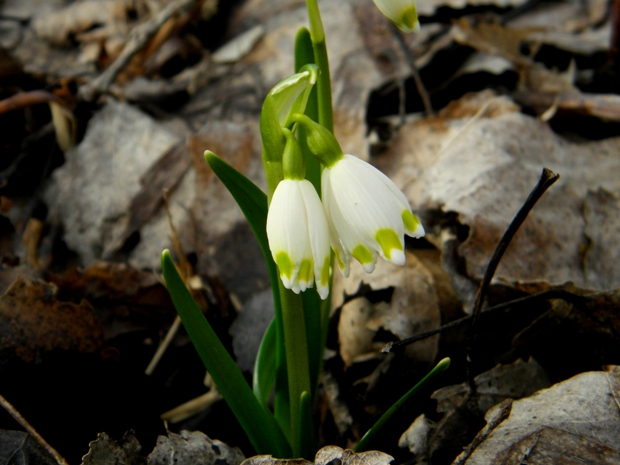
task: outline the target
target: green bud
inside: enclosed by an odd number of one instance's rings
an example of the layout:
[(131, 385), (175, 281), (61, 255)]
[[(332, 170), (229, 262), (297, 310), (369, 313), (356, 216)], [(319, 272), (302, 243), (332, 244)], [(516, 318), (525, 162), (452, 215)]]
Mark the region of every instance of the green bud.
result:
[(319, 69), (315, 64), (306, 64), (299, 72), (288, 77), (281, 81), (270, 91), (265, 100), (261, 111), (260, 126), (262, 141), (266, 160), (270, 162), (280, 162), (283, 153), (285, 142), (281, 129), (283, 127), (290, 127), (293, 123), (290, 119), (291, 114), (304, 112), (311, 91), (318, 77)]
[(281, 128), (286, 140), (283, 157), (283, 169), (284, 179), (301, 180), (305, 178), (305, 173), (306, 169), (305, 164), (305, 158), (298, 142), (291, 131), (285, 128)]
[(330, 167), (343, 157), (343, 152), (338, 142), (333, 134), (327, 129), (318, 123), (314, 121), (305, 115), (298, 113), (291, 116), (292, 121), (299, 123), (306, 131), (306, 142), (310, 153), (322, 163), (325, 167)]

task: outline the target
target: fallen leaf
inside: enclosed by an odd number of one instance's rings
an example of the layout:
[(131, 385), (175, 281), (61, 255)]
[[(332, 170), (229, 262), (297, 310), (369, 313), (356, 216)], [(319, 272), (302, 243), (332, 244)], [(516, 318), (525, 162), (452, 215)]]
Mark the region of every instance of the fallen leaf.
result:
[[(46, 278), (57, 287), (59, 296), (64, 300), (79, 302), (83, 299), (89, 300), (99, 311), (105, 311), (116, 317), (115, 326), (115, 331), (120, 331), (123, 326), (121, 322), (128, 320), (138, 326), (154, 326), (158, 328), (163, 324), (169, 324), (171, 317), (176, 314), (167, 290), (154, 273), (137, 270), (125, 264), (105, 262), (97, 262), (85, 269), (75, 267), (69, 268), (61, 273), (47, 273)], [(107, 337), (115, 336), (108, 330)]]
[[(383, 155), (387, 173), (404, 189), (415, 211), (428, 214), (424, 222), (432, 242), (440, 247), (449, 236), (442, 238), (443, 225), (435, 230), (433, 224), (445, 225), (447, 216), (455, 215), (458, 223), (469, 227), (467, 237), (457, 249), (465, 264), (465, 276), (475, 281), (482, 278), (494, 249), (514, 216), (538, 181), (542, 168), (547, 167), (562, 176), (537, 204), (516, 235), (504, 255), (495, 275), (494, 282), (514, 283), (543, 280), (555, 285), (571, 281), (581, 288), (599, 290), (620, 286), (620, 282), (596, 279), (583, 262), (586, 222), (582, 209), (588, 192), (603, 188), (611, 193), (620, 190), (617, 173), (620, 169), (620, 159), (616, 155), (620, 146), (620, 138), (610, 138), (600, 141), (570, 142), (553, 133), (546, 124), (528, 116), (509, 111), (488, 118), (482, 110), (487, 105), (495, 105), (493, 98), (479, 102), (480, 114), (470, 118), (440, 120), (443, 124), (427, 122), (414, 123), (402, 128), (388, 153)], [(598, 247), (615, 250), (615, 241), (602, 235)], [(473, 296), (460, 296), (468, 308)]]
[(344, 465), (388, 465), (393, 461), (393, 457), (380, 451), (369, 451), (358, 453), (348, 449), (343, 449), (337, 446), (326, 446), (318, 451), (315, 458), (315, 465), (329, 465), (335, 462)]
[(89, 450), (82, 460), (82, 465), (108, 465), (112, 464), (135, 465), (146, 465), (146, 459), (140, 455), (141, 447), (132, 430), (125, 433), (120, 441), (116, 441), (112, 439), (105, 433), (99, 433), (97, 439), (89, 443)]
[(620, 200), (619, 196), (600, 187), (597, 191), (589, 191), (585, 197), (584, 214), (586, 221), (585, 234), (591, 242), (584, 253), (585, 258), (586, 278), (587, 282), (598, 282), (602, 288), (611, 289), (618, 286), (620, 279), (620, 269), (617, 265), (620, 261), (620, 251), (618, 247), (609, 247), (612, 243), (616, 242), (620, 236)]
[[(347, 366), (356, 358), (372, 352), (377, 353), (386, 341), (373, 343), (374, 337), (380, 328), (388, 331), (399, 339), (404, 339), (420, 332), (432, 329), (440, 325), (440, 308), (433, 275), (414, 254), (406, 250), (407, 262), (402, 268), (379, 259), (373, 274), (367, 274), (357, 262), (352, 262), (350, 277), (346, 278), (335, 272), (332, 307), (336, 308), (342, 303), (345, 295), (355, 295), (363, 284), (369, 286), (371, 291), (387, 293), (386, 302), (370, 303), (366, 297), (357, 298), (345, 304), (341, 312), (338, 329), (341, 356)], [(438, 337), (432, 337), (407, 349), (407, 356), (429, 366), (436, 358)]]
[(84, 301), (79, 305), (66, 302), (61, 302), (56, 299), (57, 289), (54, 285), (39, 281), (19, 277), (0, 299), (0, 345), (3, 354), (1, 362), (6, 362), (12, 354), (27, 362), (31, 362), (43, 353), (53, 349), (74, 350), (85, 353), (95, 352), (103, 346), (103, 330), (101, 325), (96, 321), (93, 310), (89, 303)]
[(20, 431), (16, 431), (0, 430), (0, 464), (31, 465), (58, 465), (58, 463), (52, 455), (46, 450), (31, 436), (27, 433)]
[(399, 446), (407, 448), (418, 457), (438, 460), (440, 456), (445, 460), (452, 459), (473, 437), (483, 425), (483, 417), (487, 410), (506, 399), (517, 399), (526, 397), (539, 390), (549, 386), (550, 382), (544, 370), (533, 358), (526, 362), (519, 360), (509, 365), (500, 365), (475, 377), (476, 395), (472, 398), (469, 394), (469, 387), (466, 383), (444, 387), (436, 391), (431, 397), (437, 401), (437, 412), (444, 414), (438, 422), (434, 422), (424, 415), (417, 418), (399, 440)]
[[(43, 195), (50, 209), (50, 216), (61, 221), (65, 228), (64, 239), (69, 247), (79, 253), (86, 266), (101, 258), (104, 252), (117, 244), (122, 237), (130, 218), (128, 211), (133, 198), (142, 191), (140, 181), (158, 160), (178, 142), (178, 137), (168, 131), (145, 114), (127, 104), (111, 101), (91, 119), (82, 142), (73, 150), (67, 152), (65, 165), (55, 171)], [(160, 251), (152, 258), (151, 265), (157, 264)], [(160, 242), (159, 249), (166, 245)]]
[[(458, 462), (469, 465), (495, 463), (520, 464), (525, 456), (530, 463), (582, 463), (619, 464), (618, 435), (620, 431), (620, 415), (618, 393), (620, 385), (620, 368), (610, 366), (607, 371), (583, 373), (526, 398), (514, 402), (509, 417), (498, 425), (476, 448), (466, 459)], [(488, 423), (498, 412), (498, 407), (494, 407), (485, 415)]]
[(237, 448), (232, 448), (217, 440), (212, 440), (202, 432), (198, 431), (192, 432), (186, 431), (182, 431), (180, 435), (168, 431), (168, 436), (159, 436), (157, 440), (157, 445), (153, 451), (148, 457), (148, 465), (238, 465), (243, 462), (245, 458), (241, 451)]
[(532, 354), (542, 364), (547, 368), (552, 376), (558, 379), (565, 379), (580, 372), (593, 370), (603, 365), (616, 362), (616, 355), (620, 350), (620, 327), (618, 323), (617, 313), (620, 306), (620, 291), (594, 294), (567, 286), (567, 290), (578, 296), (583, 295), (582, 299), (574, 299), (571, 303), (561, 299), (554, 300), (549, 310), (521, 332), (514, 337), (513, 346)]

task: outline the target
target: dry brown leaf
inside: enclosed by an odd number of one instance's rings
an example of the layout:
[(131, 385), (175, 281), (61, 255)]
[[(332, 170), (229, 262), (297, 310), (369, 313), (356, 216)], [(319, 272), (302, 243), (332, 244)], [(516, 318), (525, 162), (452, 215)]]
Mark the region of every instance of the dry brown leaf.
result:
[(388, 465), (393, 461), (393, 457), (380, 451), (369, 451), (358, 453), (348, 449), (343, 449), (337, 446), (326, 446), (318, 451), (315, 458), (315, 465), (328, 465), (339, 462), (343, 465)]
[(312, 462), (304, 459), (276, 459), (269, 455), (259, 455), (257, 456), (251, 457), (243, 461), (241, 465), (312, 465)]
[[(440, 307), (433, 275), (413, 254), (407, 251), (407, 262), (402, 268), (379, 259), (374, 272), (367, 275), (356, 261), (352, 263), (350, 276), (346, 280), (336, 271), (333, 292), (333, 308), (338, 307), (343, 301), (344, 295), (355, 295), (362, 284), (366, 284), (374, 291), (394, 289), (389, 302), (382, 302), (372, 305), (364, 296), (354, 300), (343, 306), (338, 328), (341, 355), (347, 366), (357, 357), (372, 352), (377, 352), (384, 343), (373, 344), (372, 339), (380, 328), (390, 332), (400, 339), (404, 339), (420, 332), (432, 329), (440, 325)], [(433, 363), (436, 355), (438, 338), (433, 337), (407, 348), (408, 357), (427, 364)]]
[(89, 450), (82, 460), (82, 465), (101, 465), (114, 464), (135, 465), (146, 465), (146, 459), (140, 455), (141, 446), (135, 436), (133, 431), (127, 431), (119, 442), (112, 439), (105, 433), (99, 433), (97, 439), (89, 443)]
[(620, 238), (620, 197), (602, 188), (595, 191), (589, 191), (585, 199), (584, 214), (586, 222), (585, 234), (590, 242), (584, 254), (585, 258), (586, 280), (590, 282), (599, 282), (603, 288), (615, 288), (620, 281), (620, 247), (609, 247)]
[(213, 440), (200, 431), (191, 432), (187, 431), (182, 431), (180, 435), (168, 431), (168, 436), (159, 436), (157, 440), (157, 445), (153, 451), (148, 457), (148, 465), (239, 465), (245, 458), (241, 451), (237, 448), (232, 448), (218, 440)]
[[(111, 101), (91, 119), (84, 138), (78, 146), (66, 154), (67, 163), (53, 173), (52, 181), (47, 187), (44, 197), (50, 208), (50, 216), (59, 220), (65, 225), (65, 240), (68, 246), (79, 253), (84, 263), (88, 265), (101, 258), (104, 252), (119, 243), (130, 219), (128, 212), (132, 199), (142, 191), (140, 181), (152, 167), (180, 139), (145, 114), (126, 104)], [(157, 262), (160, 251), (150, 261), (151, 266)], [(160, 242), (159, 249), (166, 245)]]
[(509, 29), (497, 23), (478, 22), (474, 25), (471, 20), (465, 18), (457, 21), (454, 27), (454, 38), (458, 43), (472, 47), (479, 51), (490, 55), (499, 56), (513, 63), (520, 72), (522, 85), (529, 89), (542, 92), (577, 92), (577, 90), (567, 78), (546, 68), (542, 64), (534, 62), (531, 58), (524, 56), (521, 52), (521, 44), (527, 41), (532, 31), (528, 30)]
[(56, 300), (56, 286), (40, 281), (34, 281), (24, 278), (18, 278), (0, 300), (0, 345), (3, 355), (2, 363), (13, 354), (27, 362), (31, 362), (42, 353), (53, 349), (74, 350), (85, 353), (93, 353), (103, 346), (103, 327), (96, 321), (92, 307), (84, 300), (80, 305)]
[[(526, 398), (514, 402), (509, 417), (498, 425), (466, 459), (459, 462), (470, 465), (496, 463), (511, 465), (521, 464), (524, 457), (531, 463), (576, 463), (618, 464), (619, 452), (617, 439), (620, 432), (620, 412), (618, 394), (620, 383), (620, 368), (611, 366), (606, 372), (593, 372), (583, 373)], [(494, 407), (485, 416), (489, 423), (498, 412), (498, 407)]]
[(470, 440), (482, 424), (482, 417), (488, 409), (506, 399), (517, 399), (529, 396), (533, 393), (550, 385), (547, 375), (535, 360), (531, 359), (527, 362), (519, 360), (509, 365), (499, 365), (475, 378), (477, 396), (473, 399), (468, 396), (469, 390), (467, 383), (445, 387), (435, 392), (432, 396), (438, 403), (436, 411), (445, 414), (438, 423), (433, 422), (424, 415), (417, 418), (399, 440), (399, 447), (407, 447), (417, 456), (430, 458), (437, 454), (442, 454), (447, 457), (451, 451), (456, 455), (463, 445)]
[(126, 24), (127, 11), (134, 7), (134, 2), (130, 0), (85, 0), (54, 10), (50, 8), (39, 11), (32, 21), (32, 27), (38, 36), (56, 46), (67, 45), (70, 37), (95, 26), (102, 27), (110, 27), (118, 22), (117, 28), (122, 29), (120, 25)]
[[(620, 282), (598, 281), (583, 263), (586, 221), (582, 210), (587, 192), (601, 188), (613, 193), (620, 191), (620, 181), (616, 173), (620, 171), (620, 138), (580, 143), (569, 142), (555, 135), (546, 124), (528, 116), (508, 111), (489, 119), (484, 113), (472, 118), (441, 120), (442, 126), (435, 122), (422, 122), (404, 127), (395, 140), (390, 154), (384, 154), (386, 170), (399, 186), (403, 186), (414, 209), (457, 214), (459, 223), (469, 226), (469, 235), (458, 251), (465, 260), (467, 277), (481, 279), (492, 253), (508, 225), (538, 180), (542, 168), (546, 167), (562, 176), (537, 204), (509, 246), (499, 266), (494, 280), (508, 282), (545, 280), (554, 285), (572, 281), (579, 287), (600, 290), (620, 286)], [(430, 237), (436, 233), (438, 246), (445, 241), (440, 230), (436, 230), (427, 222)], [(615, 249), (614, 240), (600, 243), (599, 247)], [(494, 103), (491, 99), (479, 103), (481, 107)], [(462, 296), (466, 302), (472, 297)]]
[(525, 349), (545, 365), (555, 378), (564, 379), (584, 371), (589, 371), (613, 361), (620, 350), (620, 327), (617, 316), (620, 305), (620, 290), (607, 293), (594, 294), (565, 285), (565, 290), (577, 296), (588, 294), (581, 299), (574, 299), (570, 302), (560, 299), (553, 301), (550, 309), (514, 338), (513, 346)]

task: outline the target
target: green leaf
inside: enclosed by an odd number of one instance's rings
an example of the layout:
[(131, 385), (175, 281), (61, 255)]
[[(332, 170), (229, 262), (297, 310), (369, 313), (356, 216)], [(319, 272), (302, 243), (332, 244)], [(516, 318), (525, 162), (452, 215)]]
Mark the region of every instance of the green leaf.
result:
[(303, 392), (300, 399), (299, 410), (300, 408), (299, 418), (298, 441), (300, 449), (300, 456), (307, 460), (312, 461), (316, 453), (317, 443), (312, 412), (312, 396), (307, 392)]
[(259, 454), (271, 454), (281, 457), (289, 456), (291, 452), (288, 442), (273, 416), (260, 405), (239, 369), (224, 347), (197, 305), (179, 274), (168, 250), (162, 253), (161, 263), (163, 274), (171, 297), (189, 337), (219, 390), (244, 430), (253, 446)]
[(450, 365), (450, 358), (444, 358), (420, 381), (395, 403), (381, 417), (367, 432), (353, 449), (356, 452), (361, 452), (367, 450), (372, 441), (396, 412), (414, 395), (448, 369)]
[[(266, 230), (266, 222), (268, 210), (267, 196), (250, 180), (212, 152), (206, 150), (205, 157), (210, 166), (218, 177), (227, 188), (241, 209), (257, 239), (268, 269), (274, 302), (274, 310), (276, 325), (276, 387), (274, 414), (278, 423), (285, 432), (289, 432), (290, 419), (288, 386), (288, 377), (284, 344), (284, 339), (282, 317), (282, 309), (279, 284), (280, 280), (276, 265), (270, 252)], [(278, 127), (278, 133), (283, 134)], [(260, 373), (256, 376), (263, 377)]]
[(267, 408), (270, 395), (276, 381), (276, 352), (277, 348), (276, 333), (276, 320), (273, 318), (264, 335), (256, 358), (253, 376), (253, 390), (255, 395), (263, 407)]

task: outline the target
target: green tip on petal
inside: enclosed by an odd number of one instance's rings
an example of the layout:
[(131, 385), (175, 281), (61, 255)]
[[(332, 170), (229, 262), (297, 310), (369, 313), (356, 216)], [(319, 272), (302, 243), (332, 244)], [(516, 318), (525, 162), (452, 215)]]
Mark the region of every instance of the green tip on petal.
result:
[(321, 286), (326, 286), (329, 284), (330, 270), (330, 260), (329, 256), (325, 258), (325, 260), (323, 266), (321, 270), (320, 282)]
[(275, 261), (280, 271), (281, 276), (284, 276), (290, 280), (292, 278), (293, 270), (293, 264), (291, 259), (286, 252), (280, 252), (276, 254)]
[(304, 259), (301, 264), (298, 274), (298, 280), (301, 281), (308, 283), (311, 281), (312, 277), (312, 264), (311, 260), (305, 259)]
[(354, 258), (358, 260), (363, 267), (365, 271), (369, 273), (374, 270), (374, 257), (371, 250), (362, 244), (356, 246), (353, 250), (351, 254)]
[(376, 240), (382, 248), (383, 254), (388, 260), (392, 260), (397, 257), (392, 257), (392, 251), (395, 250), (402, 252), (403, 248), (399, 237), (393, 229), (387, 228), (382, 228), (377, 231), (375, 235)]
[(405, 9), (404, 9), (397, 24), (397, 26), (406, 32), (415, 32), (419, 31), (419, 23), (418, 19), (417, 10), (415, 6), (411, 6)]
[(420, 222), (414, 214), (408, 210), (403, 210), (402, 214), (401, 216), (405, 227), (408, 232), (413, 233), (420, 224)]

